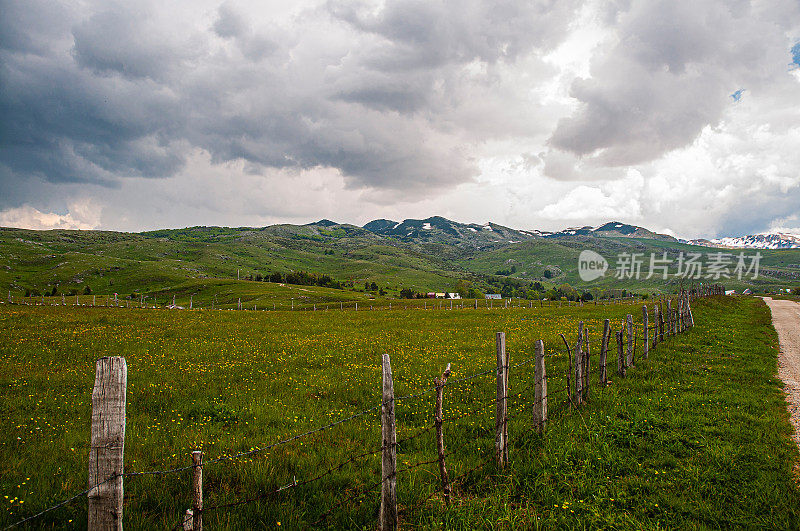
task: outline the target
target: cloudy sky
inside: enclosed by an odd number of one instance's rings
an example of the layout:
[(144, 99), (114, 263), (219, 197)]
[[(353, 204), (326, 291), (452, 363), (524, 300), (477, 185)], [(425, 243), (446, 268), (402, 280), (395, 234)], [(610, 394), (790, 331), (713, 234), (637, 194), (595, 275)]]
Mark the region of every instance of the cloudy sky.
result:
[(135, 230), (196, 225), (260, 226), (279, 222), (302, 223), (324, 218), (359, 224), (375, 218), (399, 219), (440, 215), (463, 222), (495, 222), (523, 229), (553, 229), (618, 220), (685, 237), (736, 235), (779, 229), (800, 233), (800, 1), (674, 0), (661, 1), (523, 0), (284, 1), (0, 0), (0, 225)]

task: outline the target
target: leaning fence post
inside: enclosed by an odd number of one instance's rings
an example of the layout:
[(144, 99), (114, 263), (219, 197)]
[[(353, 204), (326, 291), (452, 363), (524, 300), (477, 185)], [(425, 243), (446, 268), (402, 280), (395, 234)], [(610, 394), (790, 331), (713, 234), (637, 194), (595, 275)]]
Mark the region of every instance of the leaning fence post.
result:
[(534, 403), (533, 407), (534, 417), (534, 421), (537, 427), (537, 432), (542, 433), (545, 431), (547, 419), (547, 384), (544, 349), (544, 345), (542, 340), (537, 340), (535, 344), (534, 383)]
[(203, 509), (203, 492), (202, 485), (203, 481), (202, 477), (203, 455), (203, 451), (192, 451), (192, 498), (193, 502), (192, 513), (192, 527), (193, 531), (202, 531), (203, 527), (202, 511)]
[(599, 382), (604, 386), (608, 384), (607, 369), (607, 354), (610, 337), (610, 323), (609, 319), (604, 319), (603, 336), (601, 340), (600, 362), (599, 360), (600, 365)]
[(88, 494), (88, 531), (116, 529), (122, 531), (124, 451), (126, 408), (127, 366), (124, 357), (104, 357), (97, 360), (95, 382), (92, 394), (92, 414), (89, 461), (89, 484), (92, 488)]
[(446, 503), (449, 504), (450, 500), (450, 486), (448, 473), (446, 469), (442, 426), (443, 422), (442, 406), (443, 400), (443, 389), (451, 372), (450, 364), (449, 362), (440, 379), (434, 379), (436, 390), (435, 421), (437, 440), (437, 448), (440, 474), (442, 483), (442, 487)]
[(506, 402), (506, 388), (507, 380), (506, 367), (505, 336), (504, 332), (496, 332), (496, 359), (497, 363), (496, 382), (496, 423), (495, 446), (498, 467), (505, 465), (506, 449), (505, 441), (506, 437), (505, 421), (507, 415)]
[(621, 330), (616, 332), (617, 354), (617, 374), (622, 377), (625, 377), (626, 371), (625, 361), (623, 349), (623, 330)]
[(389, 354), (383, 354), (382, 361), (382, 441), (382, 464), (381, 471), (382, 475), (380, 518), (379, 526), (381, 531), (397, 530), (398, 518), (396, 488), (396, 433), (393, 382)]
[(643, 314), (643, 325), (644, 337), (643, 358), (648, 360), (649, 350), (649, 342), (648, 319), (648, 313), (647, 306), (643, 304), (642, 308)]
[(583, 366), (584, 362), (583, 349), (583, 321), (579, 321), (578, 326), (577, 340), (575, 349), (574, 386), (574, 403), (577, 405), (581, 404), (583, 400), (582, 398), (583, 392), (582, 388), (583, 382)]

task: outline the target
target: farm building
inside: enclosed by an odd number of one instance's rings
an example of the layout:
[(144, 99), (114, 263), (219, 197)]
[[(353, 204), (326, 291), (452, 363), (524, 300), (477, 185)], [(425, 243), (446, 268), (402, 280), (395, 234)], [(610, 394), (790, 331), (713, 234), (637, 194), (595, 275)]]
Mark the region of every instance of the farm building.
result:
[(501, 299), (501, 294), (485, 294), (485, 298), (488, 299)]

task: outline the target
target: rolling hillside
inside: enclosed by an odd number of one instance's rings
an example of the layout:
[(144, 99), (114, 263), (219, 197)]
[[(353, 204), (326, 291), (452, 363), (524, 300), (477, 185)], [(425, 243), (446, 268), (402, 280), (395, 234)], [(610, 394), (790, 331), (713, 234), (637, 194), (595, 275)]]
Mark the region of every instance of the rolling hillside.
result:
[[(83, 293), (88, 285), (91, 292), (141, 296), (180, 288), (194, 290), (198, 297), (210, 297), (221, 291), (220, 280), (250, 284), (244, 291), (264, 292), (263, 303), (272, 299), (276, 289), (258, 281), (272, 273), (306, 272), (329, 275), (346, 288), (319, 296), (321, 300), (354, 300), (379, 293), (365, 293), (364, 283), (375, 284), (388, 297), (397, 297), (403, 288), (416, 292), (451, 291), (471, 285), (480, 292), (497, 292), (503, 284), (513, 284), (515, 294), (523, 294), (537, 283), (544, 288), (568, 284), (583, 292), (625, 289), (640, 292), (674, 291), (680, 283), (674, 278), (646, 277), (651, 253), (677, 260), (680, 253), (702, 253), (704, 261), (723, 250), (690, 244), (634, 226), (612, 222), (595, 229), (569, 229), (556, 233), (517, 230), (490, 223), (482, 225), (456, 223), (438, 216), (421, 220), (376, 220), (361, 227), (325, 220), (305, 225), (276, 225), (260, 228), (195, 227), (135, 233), (91, 231), (0, 229), (0, 286), (15, 293), (51, 293), (55, 286), (58, 293)], [(761, 250), (760, 277), (754, 280), (721, 279), (729, 288), (766, 290), (800, 285), (800, 249)], [(604, 277), (586, 284), (578, 276), (578, 256), (583, 249), (590, 249), (607, 258), (611, 268)], [(616, 278), (614, 268), (621, 253), (637, 253), (643, 261), (641, 279)], [(732, 261), (742, 251), (730, 251)]]

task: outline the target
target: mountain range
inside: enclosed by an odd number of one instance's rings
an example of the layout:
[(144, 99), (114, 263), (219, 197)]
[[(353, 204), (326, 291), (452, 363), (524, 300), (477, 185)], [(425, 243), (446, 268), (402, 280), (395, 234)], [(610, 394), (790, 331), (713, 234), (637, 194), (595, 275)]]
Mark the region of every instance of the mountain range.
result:
[[(739, 241), (684, 241), (640, 227), (615, 221), (595, 227), (582, 226), (555, 232), (516, 229), (493, 223), (459, 223), (436, 215), (425, 219), (373, 220), (361, 227), (325, 219), (304, 225), (281, 224), (262, 227), (211, 227), (203, 226), (132, 233), (103, 231), (0, 229), (0, 289), (18, 293), (84, 292), (88, 284), (92, 291), (147, 294), (172, 293), (176, 288), (199, 297), (223, 280), (267, 278), (272, 273), (308, 272), (329, 276), (352, 289), (374, 284), (393, 297), (403, 291), (452, 291), (466, 283), (485, 293), (512, 285), (515, 293), (534, 288), (567, 285), (599, 291), (614, 289), (658, 291), (673, 290), (682, 282), (678, 277), (629, 279), (613, 274), (615, 259), (622, 255), (667, 256), (676, 262), (681, 252), (711, 254), (718, 246), (734, 247)], [(725, 279), (725, 284), (734, 288), (769, 289), (800, 284), (800, 249), (784, 235), (779, 240), (757, 237), (744, 237), (741, 244), (762, 249), (759, 279)], [(588, 248), (608, 259), (612, 271), (590, 284), (581, 281), (578, 271), (578, 256)], [(205, 296), (233, 297), (232, 291), (245, 289), (224, 284), (227, 295), (217, 290)], [(267, 286), (248, 283), (247, 290), (263, 291)], [(346, 292), (324, 296), (344, 298)]]
[[(495, 245), (501, 243), (517, 243), (537, 238), (559, 238), (577, 236), (623, 238), (639, 238), (686, 243), (699, 246), (725, 248), (782, 249), (800, 248), (800, 236), (786, 233), (772, 233), (713, 239), (685, 240), (654, 232), (642, 227), (614, 221), (595, 227), (590, 226), (572, 227), (556, 232), (514, 229), (488, 222), (482, 225), (457, 223), (439, 216), (424, 219), (406, 219), (401, 222), (385, 219), (372, 220), (362, 227), (376, 234), (394, 237), (403, 240), (458, 240), (461, 245), (471, 245), (479, 248), (483, 245)], [(322, 220), (318, 223), (328, 226), (337, 224), (329, 220)]]

